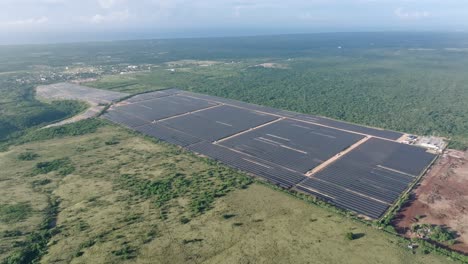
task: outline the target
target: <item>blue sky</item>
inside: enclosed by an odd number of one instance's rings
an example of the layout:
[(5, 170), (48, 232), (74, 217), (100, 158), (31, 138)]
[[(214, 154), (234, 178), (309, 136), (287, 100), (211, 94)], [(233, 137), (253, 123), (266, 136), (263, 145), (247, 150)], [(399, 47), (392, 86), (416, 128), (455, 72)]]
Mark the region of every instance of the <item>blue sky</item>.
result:
[(166, 0), (0, 0), (0, 35), (3, 39), (7, 38), (10, 42), (29, 36), (33, 37), (41, 34), (62, 36), (78, 33), (90, 36), (107, 35), (111, 38), (126, 38), (118, 35), (132, 32), (136, 36), (166, 37), (172, 35), (181, 37), (203, 35), (249, 35), (254, 34), (344, 31), (468, 31), (468, 1), (464, 0), (290, 0)]

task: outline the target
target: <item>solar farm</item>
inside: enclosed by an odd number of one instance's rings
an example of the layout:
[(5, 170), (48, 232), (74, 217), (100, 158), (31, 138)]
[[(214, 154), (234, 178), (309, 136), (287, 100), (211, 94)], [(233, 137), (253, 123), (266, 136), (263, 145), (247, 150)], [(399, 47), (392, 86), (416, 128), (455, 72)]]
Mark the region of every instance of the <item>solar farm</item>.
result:
[(437, 155), (429, 152), (423, 148), (401, 143), (402, 133), (357, 125), (321, 117), (292, 112), (211, 96), (174, 89), (160, 91), (137, 95), (112, 106), (103, 117), (113, 122), (166, 142), (178, 145), (193, 152), (212, 158), (234, 168), (262, 178), (281, 187), (313, 195), (338, 207), (372, 219), (379, 219), (410, 186), (422, 175), (435, 159)]

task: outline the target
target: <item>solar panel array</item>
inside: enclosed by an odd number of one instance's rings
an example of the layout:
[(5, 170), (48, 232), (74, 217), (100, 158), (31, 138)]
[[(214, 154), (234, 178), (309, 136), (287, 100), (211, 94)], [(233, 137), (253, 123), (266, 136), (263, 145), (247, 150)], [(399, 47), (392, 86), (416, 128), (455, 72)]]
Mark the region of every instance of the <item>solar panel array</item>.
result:
[(436, 155), (427, 152), (421, 148), (375, 138), (371, 138), (367, 141), (349, 153), (320, 171), (299, 185), (307, 192), (327, 195), (330, 201), (337, 204), (343, 204), (350, 200), (367, 201), (363, 203), (359, 202), (360, 206), (354, 205), (356, 212), (376, 218), (380, 217), (398, 198), (408, 187), (426, 168), (432, 161)]
[(145, 101), (157, 98), (160, 98), (173, 95), (178, 93), (181, 91), (177, 89), (167, 89), (165, 90), (157, 91), (153, 92), (136, 95), (132, 97), (127, 100), (126, 101), (130, 103), (134, 103), (138, 102)]
[(232, 138), (222, 142), (220, 144), (239, 151), (283, 166), (299, 172), (304, 173), (317, 166), (331, 157), (363, 138), (363, 136), (325, 127), (300, 122), (293, 120), (282, 120), (277, 122), (243, 134)]
[(252, 111), (226, 106), (217, 107), (198, 112), (192, 114), (174, 118), (161, 122), (164, 125), (193, 135), (208, 141), (215, 141), (224, 138), (277, 119), (277, 117), (256, 113)]
[[(391, 141), (402, 137), (402, 133), (366, 127), (325, 118), (301, 114), (232, 100), (173, 89), (169, 89), (135, 96), (111, 108), (103, 117), (111, 121), (125, 126), (157, 139), (178, 145), (192, 151), (212, 158), (232, 167), (263, 178), (284, 188), (294, 189), (316, 196), (341, 208), (350, 210), (372, 218), (379, 218), (388, 208), (426, 168), (436, 156), (427, 152), (423, 149)], [(315, 173), (309, 178), (305, 174), (333, 157), (337, 159)], [(341, 153), (354, 144), (359, 145), (344, 155)], [(368, 140), (364, 142), (366, 135)]]

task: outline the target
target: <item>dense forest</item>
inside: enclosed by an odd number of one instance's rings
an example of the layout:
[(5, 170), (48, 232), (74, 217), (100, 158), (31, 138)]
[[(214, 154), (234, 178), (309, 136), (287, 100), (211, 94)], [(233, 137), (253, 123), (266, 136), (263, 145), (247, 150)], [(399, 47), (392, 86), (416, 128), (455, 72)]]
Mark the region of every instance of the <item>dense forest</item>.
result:
[[(18, 79), (34, 74), (39, 75), (59, 71), (66, 67), (98, 66), (104, 69), (103, 79), (89, 85), (101, 88), (125, 91), (131, 93), (176, 86), (180, 88), (301, 112), (320, 115), (347, 121), (417, 134), (446, 136), (452, 138), (452, 147), (465, 148), (468, 144), (468, 76), (468, 35), (451, 33), (362, 33), (356, 34), (347, 33), (205, 39), (156, 40), (26, 46), (0, 46), (0, 140), (15, 132), (44, 123), (63, 118), (81, 110), (80, 106), (72, 103), (45, 104), (34, 99), (33, 87), (41, 82), (18, 83)], [(140, 65), (154, 65), (152, 71), (130, 75), (116, 75), (114, 67), (127, 64)], [(168, 66), (167, 62), (187, 59), (216, 61), (221, 63), (206, 67), (195, 65)], [(276, 63), (280, 67), (253, 67), (260, 63)], [(55, 74), (48, 82), (61, 81)], [(176, 67), (176, 73), (167, 70)], [(91, 77), (96, 77), (96, 73), (88, 73)]]

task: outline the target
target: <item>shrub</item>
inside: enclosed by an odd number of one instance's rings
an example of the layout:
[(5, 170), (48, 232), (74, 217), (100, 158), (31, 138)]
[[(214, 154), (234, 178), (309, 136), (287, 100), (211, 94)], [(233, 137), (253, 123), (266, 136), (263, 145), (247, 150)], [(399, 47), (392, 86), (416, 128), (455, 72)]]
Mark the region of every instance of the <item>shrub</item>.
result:
[(117, 139), (113, 138), (112, 139), (105, 141), (105, 145), (116, 145), (120, 143)]
[(132, 259), (136, 257), (137, 255), (137, 250), (132, 247), (128, 246), (130, 245), (125, 244), (121, 249), (113, 251), (112, 252), (113, 255), (121, 257), (123, 259)]
[(190, 221), (190, 219), (186, 217), (182, 217), (180, 220), (180, 223), (185, 224), (189, 223)]
[(438, 225), (422, 224), (415, 224), (411, 226), (411, 230), (416, 233), (421, 237), (427, 239), (429, 239), (436, 242), (442, 243), (446, 243), (450, 245), (454, 244), (455, 243), (456, 233), (448, 229)]
[(31, 152), (25, 152), (18, 155), (18, 160), (25, 161), (30, 161), (34, 160), (39, 157), (39, 155), (35, 153)]
[(225, 219), (229, 219), (232, 218), (236, 216), (235, 214), (223, 214), (223, 216), (221, 216)]
[(27, 203), (16, 203), (18, 204), (8, 205), (0, 205), (0, 220), (1, 222), (10, 223), (21, 221), (22, 221), (29, 217), (32, 212), (31, 204)]
[(70, 159), (68, 158), (64, 158), (62, 159), (58, 159), (51, 161), (45, 162), (41, 162), (37, 163), (32, 173), (33, 175), (46, 174), (53, 171), (57, 171), (59, 175), (64, 176), (71, 174), (75, 169), (75, 168), (71, 163)]
[(44, 220), (41, 224), (39, 230), (32, 232), (26, 239), (24, 243), (22, 248), (14, 252), (7, 258), (2, 262), (8, 264), (12, 263), (19, 264), (33, 263), (37, 263), (41, 256), (46, 253), (47, 245), (51, 237), (58, 232), (58, 229), (54, 228), (54, 225), (58, 211), (59, 201), (54, 199), (50, 199), (48, 207), (46, 209), (46, 216)]
[(1, 237), (7, 238), (11, 237), (15, 237), (23, 235), (23, 233), (22, 232), (18, 230), (14, 230), (10, 231), (6, 230), (8, 231), (4, 231)]
[(346, 239), (350, 240), (354, 240), (355, 238), (354, 234), (351, 232), (347, 232), (345, 235)]
[(33, 188), (34, 187), (46, 185), (52, 182), (50, 179), (42, 179), (38, 180), (34, 180), (32, 183)]

